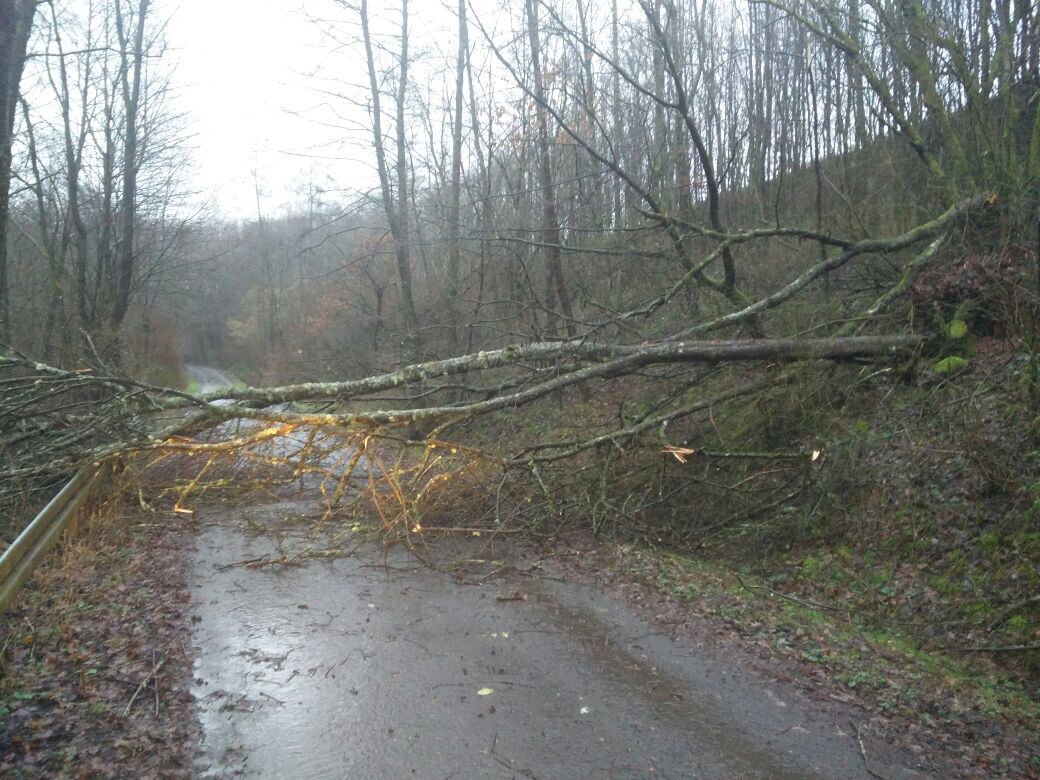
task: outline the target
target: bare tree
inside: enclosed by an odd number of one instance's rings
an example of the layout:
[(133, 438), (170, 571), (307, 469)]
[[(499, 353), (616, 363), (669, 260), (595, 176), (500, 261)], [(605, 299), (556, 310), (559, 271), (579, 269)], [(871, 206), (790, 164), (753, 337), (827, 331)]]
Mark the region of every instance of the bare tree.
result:
[[(397, 61), (397, 87), (395, 104), (396, 161), (393, 172), (386, 161), (382, 123), (381, 92), (370, 30), (367, 0), (361, 0), (359, 11), (369, 78), (372, 125), (372, 139), (377, 165), (384, 208), (393, 238), (405, 332), (404, 336), (405, 354), (414, 360), (422, 353), (422, 343), (412, 283), (410, 223), (409, 216), (409, 173), (406, 130), (406, 100), (408, 89), (409, 54), (408, 49), (408, 1), (402, 0), (401, 9), (400, 49)], [(396, 172), (396, 197), (391, 182), (393, 173)]]
[(462, 238), (460, 233), (462, 181), (462, 162), (464, 125), (463, 116), (465, 77), (469, 54), (466, 0), (458, 0), (458, 50), (455, 77), (454, 109), (452, 130), (451, 197), (448, 213), (448, 239), (450, 243), (448, 269), (448, 305), (450, 321), (450, 343), (453, 354), (458, 350), (458, 299), (460, 292), (460, 271)]
[(548, 275), (546, 306), (552, 317), (554, 313), (554, 298), (559, 301), (560, 311), (565, 319), (565, 330), (572, 339), (576, 333), (571, 296), (564, 277), (561, 259), (561, 235), (552, 170), (548, 113), (546, 109), (547, 100), (544, 82), (538, 11), (538, 0), (526, 0), (527, 29), (533, 78), (533, 87), (536, 111), (539, 186), (542, 203), (542, 240)]
[[(111, 311), (111, 325), (116, 332), (125, 318), (130, 302), (136, 254), (135, 236), (136, 232), (137, 180), (140, 165), (139, 152), (139, 122), (142, 92), (142, 72), (145, 54), (144, 40), (150, 0), (139, 0), (135, 11), (129, 19), (125, 18), (121, 1), (116, 1), (115, 14), (121, 61), (119, 71), (125, 123), (123, 151), (122, 192), (119, 217), (120, 229), (115, 295)], [(132, 20), (133, 28), (128, 25)]]

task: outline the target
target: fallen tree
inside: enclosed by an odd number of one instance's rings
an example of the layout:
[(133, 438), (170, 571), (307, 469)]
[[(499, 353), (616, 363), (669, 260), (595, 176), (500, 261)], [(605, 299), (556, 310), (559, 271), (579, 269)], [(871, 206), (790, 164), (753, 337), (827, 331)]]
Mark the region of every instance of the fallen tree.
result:
[[(647, 366), (682, 363), (714, 365), (725, 362), (762, 361), (781, 363), (814, 360), (841, 361), (909, 356), (924, 340), (914, 336), (868, 336), (825, 339), (776, 339), (630, 345), (610, 345), (587, 342), (538, 343), (406, 366), (396, 371), (359, 380), (325, 383), (310, 383), (271, 388), (227, 388), (199, 395), (146, 384), (96, 368), (76, 371), (62, 370), (13, 353), (0, 357), (0, 369), (15, 375), (5, 380), (5, 420), (21, 416), (18, 423), (4, 427), (2, 442), (8, 457), (21, 452), (23, 463), (3, 474), (7, 479), (64, 472), (91, 459), (101, 459), (120, 451), (162, 447), (170, 438), (198, 433), (235, 418), (307, 426), (359, 426), (392, 428), (422, 421), (444, 426), (472, 417), (521, 406), (579, 383), (627, 375)], [(350, 411), (348, 402), (383, 391), (425, 386), (437, 379), (500, 369), (523, 369), (522, 376), (508, 382), (467, 388), (468, 393), (487, 396), (484, 400), (370, 411)], [(328, 412), (301, 411), (288, 405), (301, 402), (335, 404)], [(31, 453), (40, 453), (47, 462), (35, 467), (27, 462)], [(82, 397), (65, 404), (52, 404), (63, 396)], [(457, 390), (456, 384), (426, 390), (430, 392)], [(170, 412), (180, 412), (169, 422)]]
[[(782, 375), (765, 370), (747, 380), (712, 388), (705, 377), (720, 366), (749, 363), (764, 367), (819, 361), (906, 360), (923, 347), (926, 337), (910, 333), (855, 335), (907, 291), (909, 279), (930, 262), (953, 228), (993, 202), (989, 196), (974, 196), (955, 205), (936, 218), (890, 239), (849, 242), (805, 231), (797, 236), (837, 250), (786, 284), (755, 301), (745, 300), (736, 309), (650, 340), (606, 342), (600, 334), (610, 331), (602, 322), (589, 325), (583, 338), (512, 345), (504, 348), (408, 365), (366, 378), (273, 387), (228, 388), (201, 395), (143, 383), (108, 367), (97, 356), (89, 367), (71, 370), (40, 363), (9, 349), (0, 359), (0, 442), (5, 456), (0, 470), (5, 504), (31, 491), (47, 489), (87, 463), (136, 451), (181, 447), (185, 441), (236, 419), (279, 426), (268, 438), (304, 427), (364, 431), (400, 439), (439, 439), (451, 429), (492, 413), (511, 411), (593, 382), (644, 376), (646, 371), (674, 368), (681, 373), (632, 392), (650, 411), (633, 419), (620, 418), (582, 439), (532, 441), (497, 454), (502, 462), (529, 469), (536, 463), (566, 460), (608, 441), (617, 444), (721, 403), (783, 382)], [(894, 254), (929, 240), (926, 248), (904, 261), (904, 272), (897, 284), (865, 308), (865, 315), (844, 321), (830, 337), (730, 339), (688, 342), (685, 335), (740, 326), (753, 319), (759, 329), (766, 323), (758, 316), (779, 307), (809, 288), (811, 282), (858, 257)], [(730, 243), (773, 240), (775, 230), (713, 236), (719, 243), (667, 292), (640, 310), (643, 317), (661, 309), (689, 284), (695, 284), (702, 269)], [(623, 324), (634, 312), (615, 315), (613, 326)], [(708, 374), (681, 375), (693, 367)]]
[[(777, 207), (774, 224), (735, 225), (725, 214), (741, 197), (739, 177), (728, 183), (690, 84), (675, 9), (638, 3), (656, 69), (652, 86), (548, 2), (528, 4), (520, 38), (501, 41), (475, 18), (490, 52), (525, 96), (536, 120), (539, 185), (531, 200), (542, 212), (542, 230), (504, 229), (481, 217), (481, 241), (520, 242), (544, 256), (550, 282), (544, 300), (530, 299), (545, 321), (525, 323), (480, 343), (514, 345), (421, 362), (425, 337), (411, 293), (410, 252), (420, 246), (408, 228), (407, 198), (403, 127), (397, 135), (400, 193), (387, 186), (372, 51), (368, 62), (376, 108), (373, 131), (405, 315), (399, 336), (406, 365), (367, 377), (196, 394), (144, 383), (105, 364), (86, 333), (85, 360), (62, 367), (45, 364), (8, 349), (0, 357), (0, 506), (33, 491), (48, 489), (85, 464), (135, 452), (217, 446), (225, 452), (309, 429), (415, 440), (470, 436), (474, 420), (556, 400), (562, 407), (576, 388), (585, 425), (579, 436), (545, 433), (494, 442), (498, 461), (525, 471), (548, 493), (535, 468), (599, 452), (608, 460), (627, 442), (737, 399), (754, 399), (797, 376), (794, 363), (910, 360), (942, 327), (930, 321), (923, 328), (901, 313), (883, 320), (912, 287), (913, 280), (993, 205), (1013, 196), (996, 176), (951, 177), (869, 70), (866, 81), (942, 187), (941, 202), (922, 192), (920, 225), (897, 220), (873, 234), (866, 225), (825, 220), (820, 202), (824, 192), (817, 150), (815, 227), (783, 223)], [(654, 147), (675, 149), (675, 180), (665, 186), (656, 162), (648, 167), (597, 119), (595, 89), (572, 96), (582, 110), (575, 114), (558, 103), (542, 76), (552, 55), (541, 35), (581, 54), (589, 75), (596, 62), (612, 75), (616, 92), (624, 82), (655, 113)], [(560, 227), (552, 145), (563, 140), (616, 191), (615, 214), (603, 245)], [(602, 290), (579, 300), (559, 261), (563, 253), (623, 254), (660, 256), (662, 262), (649, 284), (637, 284), (609, 310)], [(775, 4), (791, 13), (805, 29), (866, 67), (854, 43), (841, 38), (825, 4)], [(852, 267), (874, 277), (871, 284), (837, 302), (814, 295), (816, 285), (842, 281)], [(407, 79), (407, 34), (402, 32), (397, 103), (398, 126), (403, 121)], [(615, 381), (616, 415), (591, 402), (591, 385)], [(222, 425), (239, 419), (254, 426), (243, 438)], [(926, 88), (931, 76), (917, 68), (913, 78)], [(627, 246), (625, 236), (638, 230), (640, 246)], [(461, 247), (456, 202), (454, 252)], [(941, 118), (945, 109), (937, 104), (928, 109)], [(490, 150), (480, 168), (492, 169)], [(121, 251), (133, 254), (132, 240)]]

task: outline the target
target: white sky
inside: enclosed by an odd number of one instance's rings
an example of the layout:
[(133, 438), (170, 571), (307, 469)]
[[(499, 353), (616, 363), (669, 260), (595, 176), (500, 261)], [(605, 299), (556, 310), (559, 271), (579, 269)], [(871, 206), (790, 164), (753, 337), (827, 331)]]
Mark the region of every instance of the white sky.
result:
[(180, 109), (187, 114), (196, 164), (194, 186), (215, 198), (215, 205), (227, 216), (241, 217), (256, 213), (253, 174), (256, 170), (265, 195), (264, 210), (277, 209), (289, 196), (293, 182), (307, 179), (313, 161), (295, 156), (320, 140), (312, 123), (290, 113), (307, 108), (309, 96), (304, 94), (305, 72), (313, 69), (322, 45), (321, 36), (289, 2), (274, 0), (182, 0), (171, 16), (167, 34), (172, 53), (178, 62), (175, 75)]
[[(375, 183), (369, 140), (357, 127), (351, 133), (349, 123), (367, 123), (364, 107), (350, 106), (346, 100), (333, 101), (340, 118), (333, 120), (320, 89), (329, 87), (332, 80), (346, 82), (337, 88), (363, 99), (367, 80), (361, 46), (346, 45), (339, 55), (330, 55), (333, 45), (307, 15), (346, 18), (353, 22), (342, 30), (344, 40), (361, 36), (355, 17), (336, 8), (332, 0), (310, 0), (306, 3), (283, 0), (172, 0), (159, 12), (171, 14), (166, 36), (177, 65), (175, 73), (179, 109), (187, 114), (196, 165), (192, 186), (213, 198), (213, 205), (226, 217), (248, 217), (256, 214), (253, 170), (258, 172), (265, 214), (277, 213), (292, 200), (302, 206), (305, 196), (294, 195), (294, 190), (306, 189), (308, 181), (325, 189), (341, 186), (366, 187)], [(454, 57), (456, 19), (443, 0), (411, 0), (412, 46), (426, 51), (431, 67), (442, 54)], [(370, 0), (374, 36), (395, 32), (399, 15), (398, 3)], [(471, 41), (479, 32), (471, 29)]]

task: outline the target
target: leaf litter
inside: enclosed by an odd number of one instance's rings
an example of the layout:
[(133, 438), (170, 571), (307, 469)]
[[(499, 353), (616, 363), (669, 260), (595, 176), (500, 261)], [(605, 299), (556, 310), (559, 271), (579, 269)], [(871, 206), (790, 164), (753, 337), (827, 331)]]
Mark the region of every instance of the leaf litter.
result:
[(5, 635), (0, 682), (0, 776), (33, 777), (63, 776), (171, 778), (193, 776), (194, 747), (201, 738), (190, 691), (191, 665), (186, 564), (191, 545), (189, 529), (182, 518), (142, 513), (89, 522), (72, 541), (44, 561), (1, 622)]

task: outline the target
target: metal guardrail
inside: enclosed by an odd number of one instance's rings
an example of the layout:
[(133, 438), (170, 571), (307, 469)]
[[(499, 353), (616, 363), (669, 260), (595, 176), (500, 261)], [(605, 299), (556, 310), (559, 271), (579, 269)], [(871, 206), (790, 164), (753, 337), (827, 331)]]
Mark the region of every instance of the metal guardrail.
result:
[(81, 470), (61, 489), (18, 536), (0, 558), (0, 615), (4, 612), (14, 599), (20, 588), (29, 577), (46, 554), (57, 542), (97, 483), (103, 470), (103, 466), (95, 465)]

